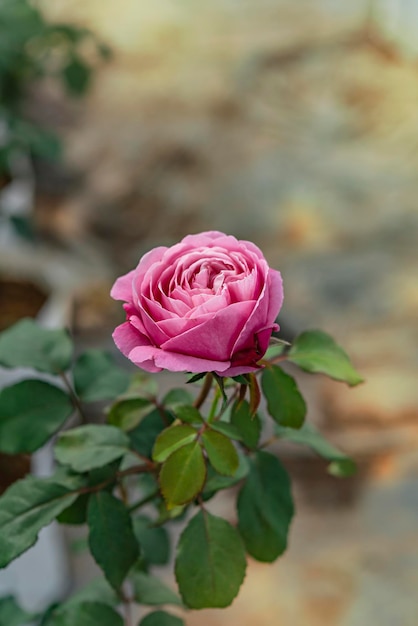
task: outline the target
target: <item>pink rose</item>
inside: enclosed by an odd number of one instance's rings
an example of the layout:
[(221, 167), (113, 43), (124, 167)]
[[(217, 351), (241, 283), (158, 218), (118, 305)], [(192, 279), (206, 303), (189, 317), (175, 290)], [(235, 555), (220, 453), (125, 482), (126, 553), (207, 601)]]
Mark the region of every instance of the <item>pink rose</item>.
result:
[(143, 256), (136, 269), (117, 279), (110, 293), (114, 299), (123, 301), (128, 320), (114, 330), (113, 338), (120, 351), (139, 367), (150, 372), (156, 372), (163, 369), (196, 373), (212, 371), (223, 376), (234, 376), (258, 369), (257, 363), (265, 353), (273, 330), (278, 329), (275, 319), (279, 312), (283, 299), (282, 279), (278, 271), (270, 269), (261, 251), (251, 242), (243, 241), (216, 231), (210, 231), (187, 236), (179, 243), (171, 247), (157, 247)]

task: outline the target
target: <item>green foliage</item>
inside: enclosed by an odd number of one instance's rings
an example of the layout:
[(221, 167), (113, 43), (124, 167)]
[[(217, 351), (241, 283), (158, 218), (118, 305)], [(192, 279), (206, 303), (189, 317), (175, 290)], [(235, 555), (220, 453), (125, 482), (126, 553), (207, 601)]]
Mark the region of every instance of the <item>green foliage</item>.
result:
[(125, 506), (121, 501), (105, 491), (100, 491), (91, 495), (89, 501), (87, 518), (89, 529), (89, 543), (92, 555), (103, 571), (107, 579), (115, 589), (119, 589), (129, 570), (139, 557), (139, 547), (133, 530), (131, 517)]
[(163, 611), (161, 610), (150, 613), (146, 616), (141, 621), (139, 626), (184, 626), (184, 621), (180, 618)]
[(39, 531), (48, 524), (77, 498), (79, 489), (85, 485), (85, 480), (79, 476), (56, 475), (48, 479), (41, 479), (30, 476), (13, 484), (0, 499), (0, 567), (4, 567), (36, 542)]
[(258, 444), (261, 432), (261, 421), (258, 414), (251, 415), (250, 407), (247, 401), (244, 400), (240, 402), (238, 401), (233, 405), (231, 413), (231, 423), (238, 431), (244, 444), (251, 449), (255, 449)]
[(7, 626), (26, 626), (35, 617), (25, 611), (20, 607), (12, 596), (7, 596), (0, 599), (0, 624)]
[(198, 442), (192, 442), (178, 449), (169, 456), (162, 466), (159, 478), (162, 494), (169, 508), (189, 502), (198, 495), (202, 488), (206, 477), (206, 470), (205, 463), (201, 446)]
[(363, 381), (362, 377), (356, 372), (344, 350), (336, 344), (332, 337), (321, 331), (306, 331), (299, 336), (291, 348), (288, 356), (289, 360), (298, 365), (305, 371), (316, 373), (323, 373), (337, 380), (345, 382), (351, 386), (355, 386)]
[(297, 386), (296, 381), (279, 367), (273, 365), (264, 370), (262, 376), (262, 387), (267, 403), (268, 412), (278, 424), (294, 428), (300, 428), (304, 421), (306, 413), (306, 404)]
[(64, 423), (73, 411), (73, 405), (68, 395), (60, 389), (53, 385), (39, 380), (25, 380), (4, 389), (0, 393), (0, 450), (8, 454), (33, 452), (45, 444)]
[(66, 330), (50, 330), (42, 328), (33, 319), (23, 319), (10, 328), (0, 333), (0, 365), (7, 368), (26, 367), (42, 372), (57, 374), (68, 369), (71, 363), (73, 349), (71, 340)]
[(99, 602), (82, 602), (74, 604), (68, 604), (62, 608), (58, 608), (47, 621), (45, 626), (75, 626), (76, 624), (84, 626), (123, 626), (123, 619), (116, 611), (107, 604)]
[(129, 440), (127, 436), (120, 430), (113, 426), (85, 425), (71, 430), (60, 435), (55, 447), (55, 458), (61, 464), (70, 466), (75, 472), (85, 472), (92, 469), (101, 467), (106, 464), (121, 457), (128, 452)]
[(238, 455), (235, 448), (228, 437), (216, 431), (208, 429), (203, 432), (202, 436), (202, 440), (205, 450), (212, 465), (219, 474), (229, 476), (233, 476), (238, 468), (239, 460)]
[(326, 440), (313, 425), (306, 423), (298, 430), (276, 426), (276, 432), (279, 437), (290, 441), (294, 443), (305, 445), (309, 447), (320, 456), (329, 461), (328, 471), (333, 475), (343, 477), (353, 475), (356, 471), (356, 466), (352, 459), (346, 456)]
[[(49, 132), (34, 124), (28, 118), (25, 108), (30, 86), (47, 76), (61, 83), (70, 94), (79, 96), (85, 93), (91, 82), (93, 68), (99, 59), (104, 59), (109, 56), (109, 49), (86, 29), (64, 24), (50, 24), (45, 21), (40, 11), (28, 0), (1, 0), (0, 5), (0, 31), (2, 35), (0, 43), (0, 122), (5, 129), (3, 142), (0, 147), (0, 174), (9, 170), (12, 158), (17, 153), (30, 154), (44, 158), (56, 158), (59, 153), (59, 140)], [(86, 45), (91, 48), (96, 48), (96, 60), (87, 59), (83, 51)]]
[[(105, 575), (62, 604), (50, 607), (44, 615), (34, 617), (35, 626), (123, 626), (119, 604), (127, 602), (127, 591), (133, 594), (132, 601), (145, 606), (159, 607), (166, 604), (183, 606), (178, 594), (155, 576), (152, 568), (170, 563), (170, 543), (166, 525), (186, 522), (178, 543), (175, 565), (177, 583), (184, 605), (192, 609), (228, 607), (237, 594), (245, 575), (247, 553), (259, 561), (272, 562), (285, 551), (294, 510), (289, 478), (277, 457), (265, 450), (271, 440), (285, 440), (308, 447), (328, 461), (331, 474), (345, 476), (355, 471), (354, 463), (321, 436), (313, 426), (304, 422), (306, 405), (294, 379), (275, 364), (263, 361), (261, 388), (276, 435), (260, 444), (263, 414), (261, 393), (255, 375), (244, 375), (228, 381), (220, 377), (207, 377), (196, 401), (188, 391), (175, 388), (158, 401), (155, 379), (140, 374), (130, 379), (107, 354), (99, 350), (85, 352), (72, 364), (72, 344), (67, 332), (43, 330), (27, 319), (0, 335), (0, 364), (9, 367), (27, 367), (48, 374), (48, 381), (28, 379), (0, 391), (0, 449), (7, 453), (32, 452), (52, 438), (72, 412), (75, 426), (57, 436), (54, 455), (60, 466), (51, 478), (28, 477), (12, 485), (0, 499), (0, 568), (5, 566), (35, 543), (40, 530), (54, 519), (66, 524), (87, 524), (89, 550)], [(345, 354), (326, 334), (315, 332), (302, 335), (291, 348), (280, 346), (279, 360), (290, 359), (313, 371), (320, 371), (353, 384), (357, 376)], [(239, 485), (237, 528), (207, 510), (215, 493)], [(13, 626), (25, 626), (28, 617), (10, 597), (0, 600), (0, 622)], [(184, 626), (182, 619), (158, 609), (143, 618), (140, 626)], [(110, 399), (110, 406), (103, 411), (107, 423), (87, 424), (84, 403)], [(203, 411), (205, 392), (213, 396), (208, 416)], [(200, 509), (187, 524), (186, 514), (197, 505)], [(57, 376), (62, 378), (66, 391), (53, 384)]]
[(222, 608), (228, 606), (236, 596), (245, 576), (246, 564), (244, 549), (238, 532), (225, 520), (201, 510), (189, 523), (180, 538), (175, 565), (175, 572), (181, 595), (186, 605), (194, 609), (211, 608)]
[(186, 424), (181, 425), (174, 425), (162, 431), (158, 436), (155, 443), (152, 455), (153, 459), (158, 462), (165, 462), (169, 456), (178, 449), (193, 441), (197, 436), (197, 430)]
[(127, 390), (129, 382), (129, 375), (117, 365), (111, 355), (104, 351), (98, 350), (89, 350), (80, 356), (77, 360), (74, 367), (74, 381), (75, 389), (78, 395), (83, 401), (90, 402), (111, 399)]
[(133, 587), (134, 597), (138, 603), (153, 606), (166, 604), (177, 605), (181, 606), (182, 604), (178, 595), (158, 578), (144, 572), (139, 569), (135, 569), (131, 574), (131, 579)]
[(124, 397), (113, 404), (110, 408), (107, 414), (107, 421), (111, 424), (125, 431), (129, 431), (135, 428), (140, 423), (142, 419), (152, 411), (154, 405), (147, 399), (142, 397), (137, 396), (133, 397)]
[(134, 517), (133, 522), (134, 533), (140, 546), (142, 551), (141, 555), (146, 564), (151, 565), (165, 565), (169, 561), (170, 553), (170, 543), (168, 534), (166, 529), (160, 526), (153, 526), (153, 523), (149, 517), (142, 515)]
[(286, 549), (289, 526), (293, 516), (294, 510), (290, 487), (290, 481), (286, 472), (276, 457), (266, 452), (258, 452), (251, 466), (250, 472), (239, 494), (237, 505), (238, 509), (239, 529), (249, 554), (259, 561), (272, 562)]

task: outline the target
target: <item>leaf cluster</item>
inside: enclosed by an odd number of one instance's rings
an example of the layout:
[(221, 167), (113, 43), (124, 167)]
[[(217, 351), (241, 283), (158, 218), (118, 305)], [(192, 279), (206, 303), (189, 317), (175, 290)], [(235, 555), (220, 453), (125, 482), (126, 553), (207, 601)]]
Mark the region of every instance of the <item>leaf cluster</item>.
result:
[[(121, 615), (132, 602), (154, 609), (142, 619), (141, 626), (181, 626), (183, 619), (161, 607), (167, 605), (195, 609), (228, 606), (236, 596), (245, 576), (247, 554), (261, 562), (272, 562), (285, 551), (294, 510), (289, 476), (276, 454), (266, 450), (271, 442), (285, 440), (308, 447), (329, 462), (329, 471), (336, 476), (350, 475), (355, 469), (353, 462), (329, 443), (305, 420), (306, 404), (294, 378), (277, 363), (290, 360), (309, 372), (321, 372), (352, 385), (361, 381), (344, 352), (327, 334), (316, 331), (304, 332), (291, 347), (277, 347), (267, 355), (258, 372), (226, 380), (208, 373), (197, 397), (185, 388), (172, 389), (160, 399), (155, 377), (130, 376), (104, 351), (90, 350), (74, 359), (72, 342), (66, 330), (44, 330), (31, 320), (24, 320), (0, 334), (0, 366), (7, 368), (27, 368), (29, 377), (0, 391), (0, 451), (10, 454), (32, 453), (54, 437), (55, 473), (48, 478), (27, 477), (13, 484), (0, 499), (0, 568), (5, 566), (35, 543), (40, 529), (56, 518), (60, 523), (85, 525), (89, 551), (103, 572), (103, 577), (78, 594), (38, 616), (28, 616), (11, 597), (0, 600), (0, 623), (23, 625), (29, 620), (41, 626), (62, 626), (78, 623), (88, 626), (124, 624)], [(179, 521), (185, 525), (175, 550), (175, 573), (179, 594), (154, 575), (153, 568), (170, 562), (170, 537), (166, 527)], [(228, 488), (236, 498), (237, 525), (210, 512), (207, 505), (218, 492)], [(87, 419), (89, 404), (99, 402), (104, 409), (102, 423), (90, 424)], [(263, 441), (265, 420), (272, 419), (275, 437)], [(211, 400), (209, 411), (204, 410), (207, 398)]]

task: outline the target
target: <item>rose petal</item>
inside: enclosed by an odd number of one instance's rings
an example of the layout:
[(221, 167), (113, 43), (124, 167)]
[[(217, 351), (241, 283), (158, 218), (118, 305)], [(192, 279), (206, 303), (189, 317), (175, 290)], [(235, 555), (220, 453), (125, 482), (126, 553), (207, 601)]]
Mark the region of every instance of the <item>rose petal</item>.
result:
[(121, 300), (128, 303), (132, 303), (133, 299), (132, 292), (132, 286), (133, 280), (135, 273), (135, 269), (116, 279), (110, 293), (111, 297), (116, 300)]
[(216, 313), (205, 322), (161, 344), (161, 348), (169, 352), (175, 352), (200, 358), (225, 362), (230, 360), (233, 346), (242, 329), (243, 320), (248, 318), (254, 306), (254, 301), (235, 303)]

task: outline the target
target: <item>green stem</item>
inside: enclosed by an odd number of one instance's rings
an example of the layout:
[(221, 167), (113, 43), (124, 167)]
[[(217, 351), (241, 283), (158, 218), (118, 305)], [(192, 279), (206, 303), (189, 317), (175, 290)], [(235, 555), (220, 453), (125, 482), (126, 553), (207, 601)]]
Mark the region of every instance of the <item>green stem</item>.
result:
[(202, 406), (206, 399), (211, 389), (213, 381), (213, 377), (212, 373), (208, 372), (200, 392), (194, 403), (194, 407), (198, 409)]
[(208, 416), (207, 422), (210, 423), (214, 420), (216, 413), (219, 401), (221, 397), (221, 393), (218, 387), (215, 391), (215, 393), (210, 410)]
[(72, 386), (65, 372), (60, 370), (59, 374), (62, 380), (69, 393), (73, 403), (79, 414), (82, 423), (87, 425), (88, 420), (83, 410), (81, 403)]

